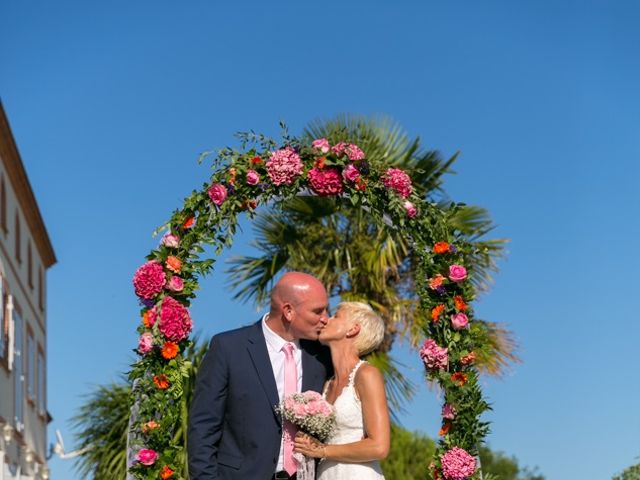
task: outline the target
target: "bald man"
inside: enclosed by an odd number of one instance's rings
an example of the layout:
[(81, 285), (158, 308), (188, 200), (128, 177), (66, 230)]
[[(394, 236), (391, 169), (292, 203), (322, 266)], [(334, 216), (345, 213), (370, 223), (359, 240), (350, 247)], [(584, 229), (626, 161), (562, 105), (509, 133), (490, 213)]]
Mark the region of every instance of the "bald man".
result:
[(282, 420), (274, 408), (284, 397), (285, 349), (293, 351), (297, 374), (297, 391), (314, 390), (320, 392), (331, 369), (329, 351), (317, 342), (319, 332), (328, 321), (328, 297), (324, 286), (313, 276), (300, 272), (287, 272), (272, 289), (270, 311), (253, 325), (222, 333), (213, 337), (199, 370), (189, 416), (188, 439), (189, 471), (191, 480), (237, 479), (250, 480), (295, 479), (295, 473), (291, 476), (285, 471)]

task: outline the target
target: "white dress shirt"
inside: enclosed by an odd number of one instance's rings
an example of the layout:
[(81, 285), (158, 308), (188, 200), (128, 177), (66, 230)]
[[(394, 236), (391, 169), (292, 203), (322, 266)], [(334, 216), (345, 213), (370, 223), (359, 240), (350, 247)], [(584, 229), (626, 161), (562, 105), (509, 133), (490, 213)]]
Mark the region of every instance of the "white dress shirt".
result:
[[(269, 314), (265, 314), (262, 319), (262, 327), (271, 364), (278, 391), (279, 402), (282, 402), (284, 395), (284, 374), (285, 354), (282, 349), (286, 343), (290, 343), (294, 345), (293, 355), (296, 363), (297, 377), (297, 392), (301, 392), (302, 386), (302, 354), (298, 340), (290, 342), (285, 340), (267, 326), (266, 320)], [(283, 439), (281, 439), (280, 452), (276, 472), (284, 469)]]

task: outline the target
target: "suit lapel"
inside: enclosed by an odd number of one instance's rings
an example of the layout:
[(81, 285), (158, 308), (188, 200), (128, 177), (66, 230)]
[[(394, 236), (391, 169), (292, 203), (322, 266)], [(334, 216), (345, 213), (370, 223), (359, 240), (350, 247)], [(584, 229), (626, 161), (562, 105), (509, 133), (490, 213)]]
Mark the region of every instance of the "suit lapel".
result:
[(274, 377), (270, 359), (267, 349), (266, 343), (262, 329), (261, 321), (258, 321), (250, 331), (248, 345), (248, 351), (255, 369), (256, 369), (261, 385), (273, 409), (279, 402), (277, 387)]

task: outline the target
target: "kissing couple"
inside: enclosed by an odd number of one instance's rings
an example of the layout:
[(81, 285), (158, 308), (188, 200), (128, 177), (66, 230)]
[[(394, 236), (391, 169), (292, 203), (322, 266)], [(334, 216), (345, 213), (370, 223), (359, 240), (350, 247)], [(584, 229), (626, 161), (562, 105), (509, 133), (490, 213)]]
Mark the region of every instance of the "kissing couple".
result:
[[(387, 456), (390, 444), (390, 424), (382, 373), (361, 358), (382, 343), (385, 324), (367, 303), (345, 302), (339, 304), (334, 315), (329, 317), (327, 291), (318, 279), (303, 272), (288, 272), (283, 275), (271, 291), (270, 311), (252, 325), (214, 335), (198, 372), (194, 395), (189, 414), (188, 441), (189, 472), (191, 480), (257, 480), (296, 479), (297, 464), (293, 454), (319, 459), (316, 480), (358, 479), (365, 480), (384, 479), (378, 461)], [(324, 443), (295, 429), (292, 424), (283, 418), (276, 407), (290, 394), (307, 391), (320, 392), (325, 400), (334, 406), (336, 423), (331, 435)]]

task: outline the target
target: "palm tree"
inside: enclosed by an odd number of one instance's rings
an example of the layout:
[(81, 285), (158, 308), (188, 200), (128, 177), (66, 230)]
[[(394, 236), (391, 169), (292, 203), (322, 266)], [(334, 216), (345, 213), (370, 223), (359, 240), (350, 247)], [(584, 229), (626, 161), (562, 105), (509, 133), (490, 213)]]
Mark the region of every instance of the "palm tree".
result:
[[(271, 207), (259, 214), (253, 225), (255, 239), (252, 244), (260, 253), (256, 256), (241, 256), (230, 259), (228, 285), (235, 291), (234, 298), (260, 304), (265, 302), (274, 279), (285, 270), (304, 270), (316, 275), (326, 286), (331, 296), (337, 296), (344, 300), (365, 300), (380, 312), (386, 323), (385, 340), (374, 356), (374, 362), (386, 368), (388, 391), (394, 408), (401, 408), (401, 403), (411, 396), (412, 386), (399, 374), (399, 370), (388, 354), (397, 337), (408, 338), (414, 347), (422, 337), (422, 318), (413, 281), (416, 263), (410, 239), (392, 225), (381, 227), (371, 218), (371, 212), (352, 208), (348, 198), (300, 196), (284, 204)], [(492, 281), (491, 273), (497, 271), (496, 260), (503, 256), (506, 240), (484, 238), (495, 227), (486, 210), (475, 206), (453, 205), (443, 189), (443, 175), (451, 173), (457, 154), (446, 160), (438, 152), (421, 150), (419, 139), (411, 140), (397, 124), (385, 118), (368, 118), (353, 116), (342, 116), (327, 122), (315, 121), (304, 130), (302, 141), (309, 143), (317, 138), (327, 138), (332, 143), (343, 141), (356, 142), (367, 154), (367, 160), (372, 166), (383, 165), (395, 166), (411, 172), (413, 184), (420, 196), (448, 211), (449, 223), (461, 237), (475, 245), (477, 253), (470, 259), (474, 273), (473, 282), (478, 290), (485, 291)], [(510, 363), (520, 361), (515, 353), (516, 345), (510, 332), (501, 325), (481, 321), (491, 349), (480, 354), (479, 368), (490, 374), (499, 376)]]

